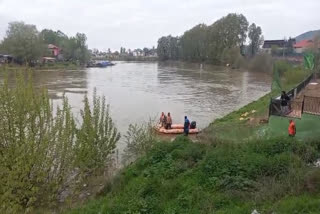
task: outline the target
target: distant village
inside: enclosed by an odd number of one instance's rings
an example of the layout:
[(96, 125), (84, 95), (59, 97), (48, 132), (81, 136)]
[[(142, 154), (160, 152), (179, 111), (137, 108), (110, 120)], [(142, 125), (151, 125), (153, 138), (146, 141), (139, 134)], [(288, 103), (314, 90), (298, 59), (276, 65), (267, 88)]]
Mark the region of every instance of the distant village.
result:
[[(120, 51), (116, 51), (112, 52), (109, 48), (108, 51), (100, 51), (97, 49), (92, 49), (94, 50), (89, 49), (90, 59), (93, 60), (135, 60), (157, 60), (157, 50), (155, 47), (151, 48), (135, 49), (134, 50), (123, 48), (121, 47)], [(53, 63), (61, 61), (64, 61), (63, 49), (57, 46), (52, 44), (48, 44), (47, 49), (47, 54), (41, 58), (41, 64)], [(9, 63), (14, 62), (15, 57), (13, 55), (0, 53), (0, 63)]]
[(93, 60), (97, 60), (101, 59), (101, 60), (105, 59), (112, 60), (157, 60), (158, 55), (157, 54), (157, 50), (155, 47), (151, 48), (135, 49), (134, 50), (128, 49), (122, 47), (121, 46), (120, 51), (116, 51), (112, 52), (109, 48), (108, 51), (100, 51), (97, 49), (89, 50), (91, 55), (91, 59)]

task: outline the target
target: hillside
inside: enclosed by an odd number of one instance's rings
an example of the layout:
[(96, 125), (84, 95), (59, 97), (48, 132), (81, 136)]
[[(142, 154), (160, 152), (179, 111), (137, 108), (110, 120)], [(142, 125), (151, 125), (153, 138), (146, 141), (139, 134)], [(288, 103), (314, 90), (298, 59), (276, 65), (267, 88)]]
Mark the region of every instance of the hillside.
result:
[(316, 36), (320, 36), (320, 30), (316, 30), (314, 31), (309, 31), (302, 34), (296, 37), (296, 41), (298, 42), (303, 40), (312, 39)]

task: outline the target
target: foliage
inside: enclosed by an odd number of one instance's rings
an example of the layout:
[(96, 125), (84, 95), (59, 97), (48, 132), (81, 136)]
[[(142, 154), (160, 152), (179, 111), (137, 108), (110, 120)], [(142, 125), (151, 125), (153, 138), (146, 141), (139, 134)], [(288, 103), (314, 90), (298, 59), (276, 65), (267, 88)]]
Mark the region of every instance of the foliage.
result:
[(162, 60), (169, 60), (167, 59), (175, 60), (179, 58), (179, 38), (177, 37), (173, 37), (170, 35), (166, 37), (161, 37), (158, 41), (157, 53), (159, 58)]
[(37, 60), (45, 51), (45, 45), (39, 37), (39, 33), (35, 25), (30, 25), (23, 22), (10, 22), (6, 35), (1, 45), (3, 50), (7, 52), (7, 54), (11, 54), (15, 56), (16, 60), (20, 63), (31, 63)]
[[(124, 169), (117, 181), (106, 194), (104, 198), (89, 203), (82, 208), (70, 211), (70, 213), (250, 213), (253, 209), (269, 211), (267, 213), (280, 210), (292, 210), (286, 197), (287, 194), (300, 194), (304, 191), (304, 170), (308, 170), (307, 165), (320, 155), (315, 144), (303, 143), (284, 138), (265, 140), (252, 141), (240, 144), (232, 143), (225, 143), (221, 144), (214, 142), (210, 145), (195, 144), (184, 137), (179, 137), (172, 142), (163, 142), (157, 145), (149, 152), (134, 164)], [(314, 210), (315, 206), (304, 205), (300, 202), (304, 197), (296, 199), (300, 207), (299, 210), (310, 211)], [(303, 151), (312, 151), (307, 153)]]
[(76, 159), (75, 163), (82, 171), (87, 172), (92, 172), (96, 169), (107, 167), (108, 159), (114, 150), (116, 145), (116, 142), (120, 139), (120, 135), (117, 130), (114, 126), (113, 122), (109, 114), (109, 106), (106, 106), (104, 97), (100, 98), (96, 96), (96, 90), (93, 96), (93, 107), (91, 110), (87, 96), (85, 96), (84, 101), (84, 107), (81, 111), (81, 115), (83, 123), (80, 128), (77, 132), (77, 139), (74, 147), (76, 155)]
[(251, 52), (251, 56), (255, 56), (256, 54), (263, 42), (263, 39), (261, 35), (262, 33), (261, 27), (260, 26), (256, 26), (255, 23), (252, 23), (249, 27), (249, 31), (248, 36), (250, 40), (250, 44), (249, 45)]
[(127, 133), (124, 137), (125, 137), (126, 143), (125, 153), (123, 159), (123, 161), (125, 165), (129, 162), (136, 160), (139, 157), (146, 154), (157, 142), (155, 130), (152, 121), (149, 121), (149, 123), (145, 125), (139, 125), (135, 124), (135, 125), (130, 124)]
[(236, 46), (241, 48), (242, 50), (247, 37), (248, 23), (246, 17), (241, 14), (229, 14), (225, 17), (223, 17), (214, 23), (209, 27), (209, 42), (208, 47), (210, 47), (209, 54), (209, 58), (213, 61), (219, 61), (221, 58), (222, 51), (227, 48), (232, 48)]
[[(281, 77), (282, 84), (280, 85), (286, 85), (290, 87), (293, 87), (302, 81), (309, 75), (310, 75), (310, 71), (304, 69), (300, 66), (295, 66), (287, 62), (282, 60), (277, 60), (279, 61), (276, 61), (274, 66), (275, 72), (278, 72), (280, 77)], [(289, 89), (288, 87), (285, 89)]]
[(310, 71), (308, 71), (298, 67), (294, 67), (296, 68), (292, 68), (288, 71), (283, 74), (283, 78), (287, 85), (295, 85), (299, 83), (309, 75), (310, 75)]
[(75, 37), (69, 37), (61, 31), (56, 31), (45, 29), (39, 33), (35, 25), (31, 25), (20, 22), (13, 22), (9, 24), (6, 36), (0, 45), (2, 51), (12, 55), (15, 57), (16, 62), (21, 63), (27, 63), (31, 65), (35, 64), (39, 60), (41, 56), (51, 56), (48, 49), (48, 44), (52, 44), (58, 46), (62, 51), (63, 56), (66, 61), (80, 62), (82, 64), (86, 63), (89, 59), (90, 55), (89, 54), (88, 48), (86, 43), (87, 39), (86, 35), (81, 33), (77, 33)]
[(207, 59), (207, 53), (208, 33), (207, 34), (208, 28), (209, 27), (204, 24), (199, 24), (191, 29), (191, 30), (185, 32), (183, 36), (181, 38), (181, 44), (180, 42), (182, 56), (181, 56), (184, 60), (188, 60), (190, 61), (194, 60), (199, 61), (203, 61)]
[(60, 31), (55, 31), (47, 29), (43, 29), (40, 34), (40, 38), (47, 44), (52, 44), (58, 46), (62, 51), (63, 56), (66, 61), (78, 61), (83, 64), (84, 63), (86, 63), (89, 59), (89, 51), (86, 43), (87, 39), (86, 35), (81, 33), (77, 33), (75, 37), (68, 37), (67, 35)]
[(245, 16), (241, 14), (228, 14), (228, 15), (218, 20), (211, 25), (200, 24), (187, 31), (181, 37), (175, 37), (169, 36), (160, 38), (158, 42), (158, 55), (161, 60), (179, 60), (179, 59), (191, 61), (205, 61), (219, 64), (224, 61), (223, 57), (226, 50), (239, 50), (239, 54), (244, 52), (244, 46), (247, 36), (248, 26), (249, 24)]
[(267, 54), (262, 53), (254, 56), (250, 61), (248, 66), (249, 70), (254, 71), (268, 73), (272, 73), (273, 65), (273, 61), (271, 56)]
[(225, 64), (229, 64), (236, 68), (244, 67), (245, 63), (245, 59), (244, 58), (240, 53), (240, 48), (238, 47), (232, 47), (234, 48), (226, 49), (222, 52), (221, 61)]
[(320, 48), (319, 50), (320, 42), (320, 35), (313, 37), (313, 44), (309, 47), (308, 48), (306, 52), (311, 53), (313, 54), (314, 58), (314, 66), (315, 70), (319, 72), (320, 70)]
[(90, 171), (99, 167), (104, 167), (119, 137), (117, 130), (112, 122), (104, 103), (104, 99), (93, 96), (93, 108), (89, 107), (88, 101), (86, 101), (82, 115), (83, 119), (79, 129), (72, 114), (67, 98), (63, 98), (63, 103), (61, 107), (54, 108), (45, 89), (38, 90), (33, 87), (30, 77), (26, 81), (22, 72), (17, 79), (15, 88), (9, 88), (7, 79), (1, 84), (0, 95), (0, 166), (0, 198), (1, 204), (0, 209), (1, 213), (12, 213), (31, 212), (35, 206), (49, 206), (57, 202), (60, 193), (68, 182), (72, 182), (76, 184), (74, 175), (79, 171), (88, 171), (88, 167), (92, 167)]

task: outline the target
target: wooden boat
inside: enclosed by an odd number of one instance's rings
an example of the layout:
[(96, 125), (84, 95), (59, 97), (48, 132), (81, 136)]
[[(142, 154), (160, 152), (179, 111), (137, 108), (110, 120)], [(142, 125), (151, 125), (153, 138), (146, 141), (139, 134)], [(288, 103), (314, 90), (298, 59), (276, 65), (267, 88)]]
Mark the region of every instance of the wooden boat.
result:
[[(163, 134), (183, 134), (184, 132), (184, 125), (182, 124), (172, 124), (171, 127), (171, 129), (166, 129), (162, 127), (159, 127), (161, 126), (156, 127), (157, 132)], [(189, 134), (198, 134), (200, 132), (199, 129), (195, 128), (196, 129), (189, 129)]]

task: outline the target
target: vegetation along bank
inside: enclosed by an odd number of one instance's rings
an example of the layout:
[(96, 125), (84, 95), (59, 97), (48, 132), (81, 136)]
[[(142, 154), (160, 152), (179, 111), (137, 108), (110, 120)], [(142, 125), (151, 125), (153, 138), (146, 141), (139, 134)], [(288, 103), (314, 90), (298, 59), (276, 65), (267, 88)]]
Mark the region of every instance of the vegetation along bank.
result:
[[(273, 90), (272, 92), (256, 101), (213, 122), (199, 137), (197, 144), (185, 137), (177, 137), (173, 142), (163, 141), (158, 139), (142, 138), (131, 146), (138, 149), (144, 143), (150, 146), (145, 150), (141, 149), (137, 161), (123, 169), (104, 189), (98, 198), (79, 208), (68, 211), (65, 213), (203, 213), (248, 214), (256, 210), (260, 213), (279, 213), (283, 214), (302, 213), (319, 213), (320, 193), (320, 169), (318, 163), (320, 156), (320, 144), (319, 137), (299, 139), (291, 139), (287, 135), (275, 136), (270, 131), (267, 122), (270, 97), (276, 95), (280, 91)], [(297, 84), (309, 74), (300, 67), (295, 67), (280, 61), (276, 67), (277, 71), (281, 71), (281, 81), (283, 88), (288, 89)], [(288, 78), (288, 73), (301, 74), (300, 78)]]

